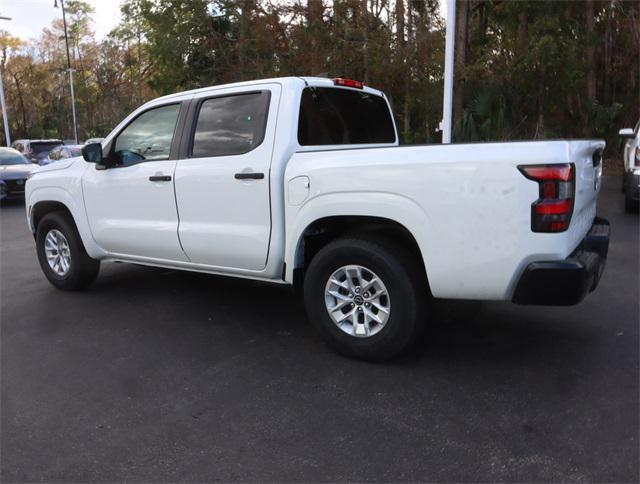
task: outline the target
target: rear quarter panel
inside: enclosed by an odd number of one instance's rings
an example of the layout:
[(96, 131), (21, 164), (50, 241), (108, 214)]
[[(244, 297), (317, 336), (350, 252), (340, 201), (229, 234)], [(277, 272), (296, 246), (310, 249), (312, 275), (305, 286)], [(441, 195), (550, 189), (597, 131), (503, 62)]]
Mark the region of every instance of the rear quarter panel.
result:
[[(295, 154), (289, 163), (285, 175), (285, 192), (289, 180), (304, 175), (309, 178), (309, 196), (299, 205), (286, 204), (286, 246), (287, 280), (291, 277), (300, 236), (308, 225), (317, 219), (332, 215), (366, 215), (388, 218), (402, 224), (413, 234), (420, 248), (433, 295), (443, 298), (484, 299), (510, 299), (514, 284), (525, 266), (531, 261), (563, 259), (572, 252), (586, 233), (595, 215), (595, 187), (591, 153), (604, 142), (592, 141), (577, 142), (554, 141), (420, 146), (300, 153)], [(538, 234), (531, 231), (531, 205), (538, 197), (538, 185), (518, 172), (518, 165), (563, 163), (576, 162), (577, 189), (575, 210), (569, 231), (559, 234)]]

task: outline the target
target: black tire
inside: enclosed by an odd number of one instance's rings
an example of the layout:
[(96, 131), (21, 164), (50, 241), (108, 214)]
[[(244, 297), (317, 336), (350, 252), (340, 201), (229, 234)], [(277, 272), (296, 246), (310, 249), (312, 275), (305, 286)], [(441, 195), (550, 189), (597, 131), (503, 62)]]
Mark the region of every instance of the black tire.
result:
[[(44, 216), (37, 226), (36, 239), (36, 247), (38, 259), (42, 270), (51, 284), (62, 290), (78, 290), (86, 287), (95, 280), (99, 272), (100, 262), (90, 257), (87, 253), (71, 216), (64, 212), (53, 212)], [(45, 239), (48, 233), (54, 229), (62, 233), (68, 242), (71, 261), (67, 273), (61, 276), (56, 273), (49, 265), (45, 252)]]
[[(304, 298), (307, 313), (310, 319), (330, 346), (342, 354), (354, 358), (368, 360), (386, 360), (400, 355), (406, 352), (418, 338), (424, 327), (427, 302), (430, 297), (426, 278), (424, 274), (422, 261), (397, 244), (383, 240), (354, 237), (335, 240), (319, 251), (312, 260), (305, 275), (304, 288)], [(387, 321), (377, 333), (367, 337), (357, 337), (344, 331), (331, 319), (325, 303), (325, 290), (328, 280), (336, 270), (349, 265), (360, 265), (374, 272), (383, 282), (389, 294), (391, 310)]]
[(625, 196), (625, 212), (628, 213), (636, 213), (638, 210), (639, 206), (639, 202), (636, 200), (631, 199), (629, 196)]

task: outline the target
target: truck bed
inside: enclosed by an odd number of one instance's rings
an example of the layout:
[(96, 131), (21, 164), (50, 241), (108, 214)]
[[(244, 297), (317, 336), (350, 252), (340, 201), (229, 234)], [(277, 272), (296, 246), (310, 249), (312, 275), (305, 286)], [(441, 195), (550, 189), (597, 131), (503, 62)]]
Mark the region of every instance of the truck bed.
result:
[[(473, 299), (511, 299), (516, 281), (529, 263), (538, 260), (561, 260), (571, 254), (588, 232), (596, 215), (596, 202), (602, 168), (601, 163), (594, 164), (593, 153), (605, 146), (601, 140), (557, 141), (402, 146), (358, 149), (310, 150), (296, 153), (289, 162), (285, 174), (285, 183), (303, 175), (309, 178), (309, 194), (299, 206), (286, 203), (287, 253), (307, 222), (321, 213), (325, 216), (338, 215), (347, 203), (351, 212), (398, 221), (413, 234), (421, 250), (432, 293), (435, 297)], [(531, 206), (539, 197), (538, 183), (524, 177), (517, 167), (524, 165), (541, 165), (573, 163), (575, 167), (575, 200), (569, 229), (560, 233), (533, 233), (531, 227)]]

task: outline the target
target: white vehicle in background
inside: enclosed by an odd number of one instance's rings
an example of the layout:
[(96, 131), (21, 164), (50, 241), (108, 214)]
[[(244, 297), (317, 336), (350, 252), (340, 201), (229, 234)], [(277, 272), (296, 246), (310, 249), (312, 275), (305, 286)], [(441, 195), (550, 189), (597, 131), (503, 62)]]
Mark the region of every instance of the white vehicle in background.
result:
[(42, 159), (46, 158), (49, 152), (56, 147), (62, 145), (63, 141), (59, 139), (20, 139), (14, 141), (11, 145), (11, 147), (19, 151), (33, 163), (38, 165)]
[(509, 300), (522, 304), (574, 305), (597, 286), (604, 267), (609, 243), (609, 223), (596, 215), (604, 142), (598, 140), (463, 144), (400, 147), (393, 116), (385, 94), (353, 80), (289, 77), (211, 87), (158, 98), (136, 109), (99, 144), (85, 145), (82, 159), (62, 160), (40, 169), (27, 181), (27, 217), (43, 272), (54, 286), (67, 290), (84, 288), (97, 277), (101, 261), (119, 261), (303, 286), (307, 314), (328, 342), (343, 354), (366, 359), (390, 358), (406, 350), (424, 327), (432, 297), (487, 300)]
[(84, 145), (62, 145), (55, 148), (48, 153), (47, 157), (40, 160), (39, 163), (42, 166), (50, 164), (59, 160), (76, 157), (82, 156), (81, 150)]
[(100, 143), (102, 142), (104, 138), (88, 138), (84, 143), (85, 145), (90, 144), (96, 143)]
[(640, 198), (640, 122), (639, 120), (634, 129), (627, 128), (619, 131), (619, 136), (625, 140), (625, 144), (623, 150), (623, 161), (624, 165), (623, 180), (623, 191), (625, 195), (625, 211), (630, 212), (637, 211)]

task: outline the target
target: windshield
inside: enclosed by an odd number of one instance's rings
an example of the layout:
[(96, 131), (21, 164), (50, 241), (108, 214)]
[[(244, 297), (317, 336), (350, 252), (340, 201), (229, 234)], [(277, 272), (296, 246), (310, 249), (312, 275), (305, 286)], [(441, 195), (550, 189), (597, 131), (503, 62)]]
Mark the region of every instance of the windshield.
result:
[(55, 142), (31, 142), (30, 145), (33, 155), (37, 155), (50, 152), (54, 148), (61, 145), (63, 143)]
[(17, 152), (14, 153), (0, 152), (0, 165), (21, 165), (25, 164), (29, 165), (31, 164), (24, 156)]
[(391, 113), (387, 103), (383, 97), (365, 92), (348, 89), (332, 88), (318, 88), (313, 87), (304, 89), (301, 100), (298, 130), (298, 141), (300, 145), (329, 145), (393, 143), (397, 140)]
[(72, 157), (82, 156), (82, 153), (81, 148), (71, 147), (67, 148), (71, 158)]

